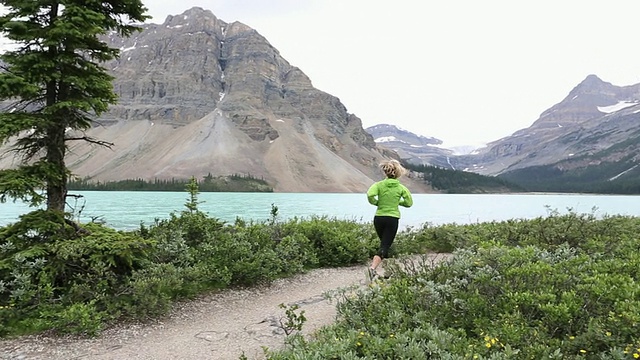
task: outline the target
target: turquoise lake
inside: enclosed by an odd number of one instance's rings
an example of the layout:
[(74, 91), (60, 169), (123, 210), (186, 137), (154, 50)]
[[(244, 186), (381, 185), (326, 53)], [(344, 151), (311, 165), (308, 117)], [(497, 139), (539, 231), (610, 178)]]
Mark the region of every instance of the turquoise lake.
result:
[[(606, 215), (621, 215), (640, 216), (640, 198), (636, 196), (565, 194), (414, 194), (414, 207), (402, 209), (401, 228), (416, 227), (425, 224), (439, 225), (449, 223), (463, 224), (512, 219), (527, 219), (548, 215), (550, 211), (590, 213), (600, 217)], [(198, 207), (210, 216), (232, 223), (236, 218), (259, 221), (270, 219), (272, 204), (277, 207), (280, 220), (295, 217), (324, 216), (367, 223), (372, 221), (375, 208), (367, 203), (365, 194), (343, 193), (201, 193), (197, 196), (202, 203)], [(188, 196), (187, 192), (119, 192), (85, 191), (71, 193), (83, 196), (78, 199), (70, 198), (68, 211), (74, 212), (76, 218), (83, 222), (99, 220), (116, 229), (127, 230), (138, 228), (141, 222), (149, 226), (156, 219), (167, 218), (170, 213), (184, 211)], [(26, 204), (9, 202), (0, 205), (0, 226), (17, 221), (19, 215), (31, 210)]]

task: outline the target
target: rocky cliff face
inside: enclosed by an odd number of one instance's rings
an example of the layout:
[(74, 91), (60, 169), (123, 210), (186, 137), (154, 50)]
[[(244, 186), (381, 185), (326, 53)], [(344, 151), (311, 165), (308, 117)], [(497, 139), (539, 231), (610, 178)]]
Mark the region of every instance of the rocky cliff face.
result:
[[(255, 30), (239, 22), (225, 23), (207, 10), (193, 8), (179, 15), (168, 17), (164, 23), (143, 25), (143, 31), (123, 40), (114, 33), (105, 38), (109, 45), (121, 49), (121, 58), (103, 65), (115, 76), (114, 89), (121, 99), (86, 135), (114, 143), (111, 149), (75, 143), (70, 149), (67, 164), (74, 173), (80, 177), (103, 181), (132, 178), (155, 179), (201, 177), (209, 173), (214, 175), (247, 174), (267, 180), (277, 191), (300, 192), (362, 192), (373, 182), (380, 179), (379, 162), (398, 155), (376, 145), (372, 136), (365, 132), (358, 116), (349, 113), (338, 98), (314, 88), (309, 78), (298, 68), (289, 64), (270, 43)], [(407, 179), (408, 186), (417, 192), (430, 190), (420, 180)], [(0, 160), (0, 166), (11, 166), (11, 159)]]

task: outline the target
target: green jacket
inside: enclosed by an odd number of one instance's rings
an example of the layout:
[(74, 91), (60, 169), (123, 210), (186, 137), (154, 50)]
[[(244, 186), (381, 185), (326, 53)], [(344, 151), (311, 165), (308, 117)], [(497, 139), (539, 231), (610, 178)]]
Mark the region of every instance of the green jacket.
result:
[(368, 189), (367, 194), (368, 202), (373, 205), (377, 206), (375, 216), (388, 216), (400, 218), (399, 206), (407, 207), (411, 207), (413, 204), (412, 196), (408, 189), (397, 179), (388, 178), (386, 179), (375, 183)]

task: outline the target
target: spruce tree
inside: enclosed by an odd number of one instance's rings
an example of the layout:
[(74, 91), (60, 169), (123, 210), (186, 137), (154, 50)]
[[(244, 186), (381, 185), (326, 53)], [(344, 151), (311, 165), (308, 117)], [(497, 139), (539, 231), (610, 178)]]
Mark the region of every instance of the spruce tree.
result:
[(71, 173), (64, 162), (68, 144), (72, 141), (84, 141), (105, 146), (113, 144), (86, 136), (85, 131), (90, 128), (98, 117), (118, 100), (112, 86), (113, 77), (100, 65), (119, 56), (119, 50), (108, 46), (102, 37), (112, 30), (125, 37), (140, 29), (135, 24), (147, 20), (146, 9), (140, 0), (4, 0), (0, 3), (8, 9), (7, 13), (0, 17), (0, 33), (17, 44), (16, 50), (6, 52), (0, 56), (0, 146), (9, 144), (19, 159), (19, 167), (0, 170), (0, 202), (20, 199), (36, 206), (46, 201), (47, 210), (64, 211), (68, 177)]

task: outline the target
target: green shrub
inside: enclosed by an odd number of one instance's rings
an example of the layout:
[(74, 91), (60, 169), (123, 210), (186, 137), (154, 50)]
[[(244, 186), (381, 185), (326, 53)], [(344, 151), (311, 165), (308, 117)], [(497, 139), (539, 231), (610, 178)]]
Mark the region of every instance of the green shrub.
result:
[(239, 285), (252, 285), (263, 282), (269, 282), (279, 277), (283, 270), (284, 264), (282, 260), (277, 256), (275, 249), (275, 244), (266, 226), (258, 224), (253, 224), (244, 228), (236, 228), (225, 240), (220, 242), (220, 250), (225, 256), (226, 266), (230, 269), (232, 276), (232, 283)]
[(424, 224), (421, 228), (407, 232), (402, 232), (398, 234), (395, 246), (398, 252), (407, 254), (416, 253), (423, 253), (427, 251), (431, 251), (441, 253), (449, 253), (453, 251), (457, 248), (468, 242), (466, 238), (465, 228), (455, 225), (444, 225), (433, 227), (428, 224)]
[(105, 312), (99, 311), (96, 305), (97, 300), (93, 300), (86, 303), (77, 302), (70, 305), (58, 308), (54, 306), (51, 309), (41, 310), (41, 318), (43, 321), (43, 327), (56, 329), (59, 332), (65, 334), (83, 334), (93, 336), (99, 333), (102, 329), (104, 325)]
[[(420, 266), (410, 263), (395, 267), (393, 278), (354, 293), (346, 292), (337, 297), (339, 315), (336, 323), (320, 330), (314, 340), (299, 346), (268, 353), (268, 359), (399, 359), (403, 358), (534, 359), (631, 359), (640, 356), (640, 305), (639, 260), (640, 241), (637, 235), (637, 219), (616, 217), (599, 220), (568, 215), (551, 219), (483, 224), (467, 226), (453, 239), (469, 241), (470, 248), (456, 251), (452, 261), (433, 266)], [(442, 233), (423, 229), (444, 239), (453, 232)], [(569, 222), (576, 220), (581, 230)], [(451, 225), (439, 230), (454, 230)], [(554, 229), (556, 236), (548, 230)]]
[[(336, 323), (321, 330), (315, 342), (296, 337), (284, 352), (268, 352), (270, 359), (352, 359), (453, 358), (504, 359), (534, 358), (567, 359), (624, 359), (640, 353), (640, 297), (639, 218), (618, 216), (596, 219), (590, 215), (552, 213), (548, 218), (459, 225), (425, 226), (400, 232), (392, 251), (402, 254), (455, 251), (454, 260), (435, 266), (425, 257), (422, 264), (399, 260), (386, 262), (394, 278), (355, 292), (345, 292), (337, 297), (338, 317)], [(0, 229), (0, 336), (53, 329), (63, 333), (94, 334), (117, 319), (146, 319), (166, 314), (176, 300), (224, 287), (254, 285), (322, 266), (341, 266), (365, 263), (377, 252), (379, 242), (372, 225), (323, 217), (277, 221), (277, 207), (272, 207), (272, 219), (263, 223), (239, 220), (229, 225), (193, 209), (134, 232), (120, 232), (95, 224), (83, 225), (91, 234), (80, 233), (59, 214), (39, 211), (22, 216), (19, 222)]]
[(64, 220), (62, 214), (39, 210), (20, 217), (20, 221), (0, 230), (1, 241), (0, 246), (0, 307), (4, 310), (10, 308), (11, 314), (3, 319), (2, 325), (6, 332), (25, 332), (51, 329), (92, 334), (99, 330), (104, 317), (102, 312), (133, 271), (142, 267), (146, 260), (146, 255), (153, 243), (124, 232), (120, 232), (95, 224), (88, 224), (83, 228), (90, 233), (78, 232)]
[(179, 268), (177, 268), (171, 264), (153, 264), (146, 268), (134, 272), (125, 288), (124, 294), (120, 297), (118, 309), (121, 311), (123, 316), (134, 318), (150, 318), (168, 313), (174, 299), (180, 294), (184, 284), (184, 279)]
[(332, 219), (325, 217), (312, 217), (308, 219), (294, 219), (284, 225), (285, 232), (290, 232), (294, 231), (300, 233), (310, 240), (316, 253), (319, 266), (323, 267), (342, 266), (363, 263), (377, 253), (378, 245), (378, 241), (373, 232), (372, 226), (344, 220)]
[(315, 268), (318, 266), (319, 262), (317, 255), (310, 240), (302, 234), (298, 233), (294, 233), (294, 234), (283, 237), (282, 240), (278, 241), (275, 248), (276, 255), (283, 264), (283, 268), (281, 269), (281, 273), (286, 276), (302, 273), (311, 268)]

